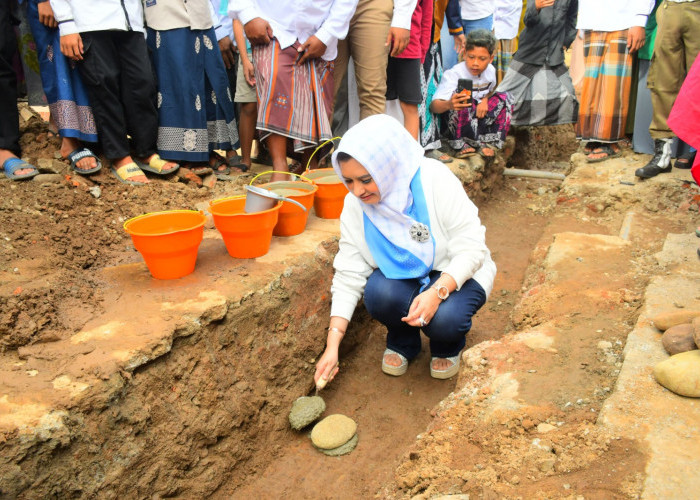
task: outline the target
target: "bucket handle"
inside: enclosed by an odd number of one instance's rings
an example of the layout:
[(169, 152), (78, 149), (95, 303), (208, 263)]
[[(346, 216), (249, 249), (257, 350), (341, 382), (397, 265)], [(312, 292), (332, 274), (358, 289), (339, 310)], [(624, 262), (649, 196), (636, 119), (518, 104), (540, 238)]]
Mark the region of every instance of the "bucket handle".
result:
[(318, 151), (327, 144), (330, 143), (334, 142), (336, 140), (341, 139), (340, 135), (332, 138), (327, 140), (319, 145), (313, 152), (308, 159), (306, 167), (305, 172), (308, 172), (310, 168), (310, 162), (311, 160)]
[(291, 172), (283, 172), (277, 171), (271, 170), (273, 171), (265, 171), (258, 174), (253, 177), (250, 182), (249, 185), (253, 185), (253, 182), (258, 178), (263, 175), (268, 174), (281, 173), (289, 175), (293, 175), (298, 177), (309, 183), (313, 183), (312, 182), (309, 178), (305, 177), (302, 175)]

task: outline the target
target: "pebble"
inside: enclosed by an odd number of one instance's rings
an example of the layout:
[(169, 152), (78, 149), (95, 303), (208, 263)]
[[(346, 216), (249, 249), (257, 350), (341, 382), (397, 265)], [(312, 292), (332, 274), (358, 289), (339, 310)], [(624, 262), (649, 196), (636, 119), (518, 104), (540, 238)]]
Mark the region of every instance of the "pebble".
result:
[(699, 318), (695, 318), (691, 323), (694, 329), (694, 335), (693, 333), (694, 341), (695, 343), (698, 348), (700, 348), (700, 316)]
[(358, 443), (359, 439), (356, 433), (348, 442), (336, 448), (332, 449), (320, 449), (321, 452), (329, 456), (341, 456), (349, 453), (354, 450)]
[(325, 411), (326, 407), (324, 400), (319, 396), (314, 396), (310, 397), (301, 397), (294, 401), (288, 418), (292, 428), (296, 430), (302, 429), (317, 419)]
[(597, 345), (598, 348), (604, 350), (613, 348), (612, 347), (612, 343), (608, 341), (599, 341)]
[(556, 426), (546, 423), (540, 423), (537, 427), (537, 431), (540, 433), (546, 433), (556, 429)]
[(328, 450), (340, 447), (348, 442), (356, 434), (357, 426), (353, 419), (340, 414), (334, 414), (325, 418), (315, 425), (311, 432), (311, 439), (313, 444), (318, 448)]
[(63, 179), (60, 174), (50, 173), (45, 173), (43, 174), (39, 174), (34, 177), (32, 181), (39, 183), (60, 183)]
[(88, 190), (92, 196), (96, 198), (97, 199), (99, 199), (101, 195), (101, 188), (98, 186), (93, 186), (88, 189)]
[(658, 383), (677, 394), (688, 397), (700, 398), (700, 350), (694, 350), (677, 354), (657, 364), (654, 368), (653, 372)]
[(680, 324), (667, 329), (662, 336), (662, 343), (664, 348), (671, 356), (679, 353), (698, 349), (694, 339), (695, 329), (692, 324)]

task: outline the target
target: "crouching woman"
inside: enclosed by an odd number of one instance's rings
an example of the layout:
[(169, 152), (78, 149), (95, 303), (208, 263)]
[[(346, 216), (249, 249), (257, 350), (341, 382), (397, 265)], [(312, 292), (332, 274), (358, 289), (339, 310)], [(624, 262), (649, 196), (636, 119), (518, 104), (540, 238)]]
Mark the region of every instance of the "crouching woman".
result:
[(317, 385), (332, 380), (338, 370), (338, 348), (357, 304), (363, 293), (365, 306), (371, 315), (387, 327), (387, 346), (382, 361), (382, 372), (399, 377), (405, 373), (409, 363), (421, 350), (421, 329), (430, 340), (431, 361), (430, 372), (433, 377), (443, 379), (452, 377), (459, 372), (459, 354), (465, 345), (465, 337), (471, 328), (473, 316), (484, 303), (492, 287), (496, 269), (485, 242), (485, 229), (480, 222), (477, 209), (467, 196), (460, 181), (439, 161), (427, 158), (417, 141), (394, 119), (385, 115), (375, 115), (361, 121), (345, 134), (332, 158), (333, 167), (349, 189), (341, 217), (341, 237), (334, 265), (331, 315), (326, 348), (316, 367), (315, 378)]

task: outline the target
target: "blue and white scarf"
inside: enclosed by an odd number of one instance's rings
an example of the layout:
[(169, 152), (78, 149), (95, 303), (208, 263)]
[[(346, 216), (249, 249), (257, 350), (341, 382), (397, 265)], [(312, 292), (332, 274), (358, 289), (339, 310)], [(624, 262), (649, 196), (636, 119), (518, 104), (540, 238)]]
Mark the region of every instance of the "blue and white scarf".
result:
[(333, 168), (342, 179), (342, 173), (336, 157), (338, 152), (343, 152), (351, 156), (363, 166), (373, 178), (379, 190), (380, 200), (377, 204), (367, 204), (360, 202), (364, 215), (365, 238), (371, 253), (383, 274), (389, 279), (403, 279), (418, 278), (425, 287), (429, 282), (428, 274), (433, 268), (435, 245), (430, 228), (429, 214), (421, 180), (420, 167), (424, 157), (423, 149), (398, 121), (386, 115), (374, 115), (361, 121), (345, 134), (332, 158)]

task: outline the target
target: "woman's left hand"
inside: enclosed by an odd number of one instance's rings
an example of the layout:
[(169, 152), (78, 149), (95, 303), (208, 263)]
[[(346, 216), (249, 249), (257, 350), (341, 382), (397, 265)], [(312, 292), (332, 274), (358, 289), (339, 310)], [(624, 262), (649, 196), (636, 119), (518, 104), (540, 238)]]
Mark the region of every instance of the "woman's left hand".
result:
[(433, 318), (442, 300), (437, 295), (434, 289), (430, 288), (416, 296), (411, 305), (407, 316), (402, 318), (403, 321), (412, 326), (419, 327), (427, 325)]

